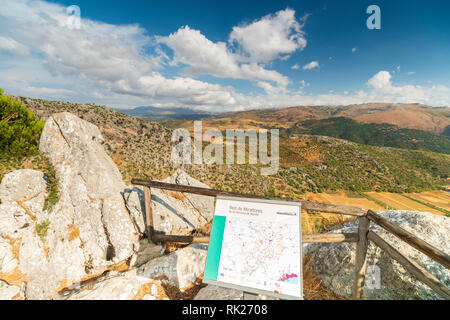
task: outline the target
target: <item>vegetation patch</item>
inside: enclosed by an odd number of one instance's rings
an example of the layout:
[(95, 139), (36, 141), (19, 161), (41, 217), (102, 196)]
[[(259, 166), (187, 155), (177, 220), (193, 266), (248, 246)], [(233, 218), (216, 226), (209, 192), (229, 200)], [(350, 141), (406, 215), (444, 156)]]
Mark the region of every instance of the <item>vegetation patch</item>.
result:
[(59, 191), (59, 181), (56, 176), (56, 172), (53, 166), (49, 162), (47, 169), (46, 175), (47, 179), (47, 185), (48, 195), (46, 199), (45, 200), (43, 210), (48, 210), (46, 211), (52, 212), (53, 209), (55, 205), (59, 200), (60, 196)]
[(46, 234), (47, 236), (48, 229), (50, 225), (50, 221), (47, 219), (38, 224), (37, 223), (35, 230), (37, 235), (39, 236), (43, 243), (44, 241), (45, 243)]

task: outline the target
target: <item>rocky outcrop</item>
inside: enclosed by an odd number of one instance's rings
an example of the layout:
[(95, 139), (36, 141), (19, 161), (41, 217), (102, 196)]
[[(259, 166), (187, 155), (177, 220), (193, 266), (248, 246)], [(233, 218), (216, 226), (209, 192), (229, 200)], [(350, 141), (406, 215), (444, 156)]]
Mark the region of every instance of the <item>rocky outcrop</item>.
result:
[[(177, 235), (183, 235), (187, 234), (211, 221), (214, 214), (214, 198), (205, 196), (170, 191), (152, 188), (152, 200), (153, 220), (155, 232)], [(145, 233), (145, 215), (144, 192), (141, 187), (130, 187), (125, 190), (124, 195), (129, 210), (141, 234)], [(179, 168), (172, 176), (162, 180), (162, 182), (199, 187), (209, 188), (209, 186), (191, 177)]]
[[(41, 137), (40, 150), (50, 158), (59, 179), (61, 201), (56, 205), (55, 210), (70, 215), (73, 219), (71, 223), (78, 227), (81, 241), (85, 243), (84, 252), (87, 260), (91, 260), (93, 269), (106, 265), (109, 261), (118, 262), (131, 256), (138, 249), (139, 237), (121, 194), (125, 187), (119, 171), (112, 160), (106, 153), (103, 147), (104, 141), (99, 129), (95, 126), (69, 113), (61, 113), (52, 116), (47, 121)], [(56, 237), (60, 236), (60, 230), (54, 230)], [(90, 241), (94, 237), (96, 241)]]
[(124, 186), (120, 173), (112, 160), (108, 157), (103, 148), (103, 139), (97, 127), (69, 113), (60, 113), (52, 116), (47, 120), (40, 140), (40, 150), (47, 155), (55, 169), (59, 184), (59, 200), (51, 212), (42, 209), (47, 195), (47, 181), (43, 173), (31, 170), (21, 170), (10, 173), (3, 178), (0, 188), (0, 278), (10, 285), (20, 287), (25, 283), (24, 298), (31, 299), (43, 299), (56, 298), (60, 290), (74, 283), (87, 279), (134, 257), (139, 248), (139, 234), (122, 197)]
[[(103, 148), (103, 138), (97, 127), (69, 113), (54, 114), (47, 119), (40, 141), (40, 150), (47, 155), (55, 169), (58, 181), (59, 199), (51, 211), (43, 209), (48, 193), (48, 177), (41, 172), (33, 170), (19, 170), (5, 175), (0, 185), (0, 299), (65, 299), (69, 297), (76, 299), (167, 299), (161, 286), (165, 284), (174, 288), (183, 288), (189, 286), (200, 277), (203, 271), (207, 252), (205, 246), (193, 245), (164, 256), (164, 249), (161, 245), (150, 244), (142, 238), (146, 227), (143, 190), (139, 188), (125, 188), (120, 172)], [(213, 199), (154, 190), (153, 201), (156, 230), (168, 233), (187, 233), (211, 220), (213, 215)], [(180, 170), (164, 181), (174, 183), (208, 187)]]
[[(374, 245), (370, 243), (367, 254), (367, 264), (370, 269), (380, 271), (380, 288), (367, 284), (364, 291), (364, 299), (385, 299), (389, 300), (396, 299), (442, 299), (428, 287), (417, 280), (400, 265), (383, 251)], [(309, 255), (307, 267), (319, 276), (326, 287), (342, 297), (350, 298), (353, 281), (355, 244), (347, 243), (337, 244), (315, 244), (305, 245), (305, 254)], [(434, 215), (430, 213), (423, 213), (407, 211), (388, 211), (379, 213), (390, 221), (421, 238), (437, 248), (448, 253), (448, 245), (450, 241), (450, 221), (448, 217)], [(413, 248), (390, 233), (372, 223), (370, 228), (402, 253), (410, 257), (438, 279), (442, 283), (450, 288), (450, 271), (444, 267)], [(357, 224), (354, 222), (346, 224), (341, 228), (332, 231), (334, 232), (356, 232)]]

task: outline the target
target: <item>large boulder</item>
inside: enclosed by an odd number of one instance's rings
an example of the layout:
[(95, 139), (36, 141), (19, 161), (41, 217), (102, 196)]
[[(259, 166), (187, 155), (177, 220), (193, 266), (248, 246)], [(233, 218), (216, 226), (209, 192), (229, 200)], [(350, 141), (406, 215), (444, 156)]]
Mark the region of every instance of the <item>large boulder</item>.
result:
[[(367, 263), (369, 270), (380, 270), (380, 288), (366, 282), (364, 293), (364, 298), (373, 300), (384, 299), (390, 300), (421, 299), (441, 299), (441, 297), (424, 284), (420, 282), (397, 262), (381, 249), (370, 242), (367, 253)], [(337, 244), (311, 244), (305, 245), (305, 255), (309, 256), (307, 266), (310, 270), (319, 275), (325, 287), (343, 297), (350, 298), (353, 281), (353, 277), (355, 258), (355, 244), (349, 243), (341, 243)], [(447, 253), (450, 240), (450, 219), (444, 216), (408, 211), (389, 211), (378, 213), (400, 227), (423, 239), (437, 248)], [(370, 230), (375, 232), (403, 254), (411, 258), (433, 275), (443, 284), (450, 288), (450, 271), (443, 266), (426, 256), (395, 236), (371, 222)], [(332, 231), (336, 233), (357, 232), (357, 222), (352, 222)]]
[(193, 283), (204, 272), (208, 249), (208, 245), (198, 244), (193, 244), (185, 248), (175, 251), (168, 255), (153, 259), (139, 269), (138, 273), (145, 277), (154, 279), (159, 277), (164, 276), (170, 285), (182, 289), (184, 289)]
[(66, 298), (72, 300), (96, 300), (105, 299), (114, 300), (147, 299), (151, 300), (158, 299), (168, 299), (165, 287), (171, 290), (180, 290), (180, 292), (194, 285), (204, 272), (207, 252), (207, 246), (199, 244), (194, 244), (163, 256), (153, 259), (140, 267), (122, 273), (114, 274), (98, 280), (81, 288), (78, 291), (68, 294)]
[(40, 141), (40, 150), (47, 155), (55, 169), (59, 184), (59, 200), (50, 212), (42, 209), (47, 195), (47, 180), (42, 172), (30, 170), (21, 170), (10, 173), (4, 177), (0, 186), (0, 280), (4, 280), (9, 286), (21, 287), (26, 284), (23, 294), (27, 299), (49, 299), (58, 297), (58, 292), (74, 283), (83, 281), (136, 258), (139, 247), (139, 233), (124, 201), (122, 194), (125, 187), (118, 169), (103, 149), (103, 139), (97, 127), (69, 113), (60, 113), (52, 116), (47, 120)]
[[(214, 213), (214, 198), (212, 197), (170, 191), (152, 188), (152, 204), (153, 222), (155, 231), (159, 233), (178, 235), (184, 235), (188, 234), (194, 230), (203, 226), (212, 220)], [(128, 209), (136, 224), (138, 229), (142, 235), (145, 231), (145, 213), (144, 192), (142, 187), (128, 187), (123, 193)], [(161, 181), (167, 183), (207, 188), (211, 187), (191, 177), (179, 168), (173, 175)]]

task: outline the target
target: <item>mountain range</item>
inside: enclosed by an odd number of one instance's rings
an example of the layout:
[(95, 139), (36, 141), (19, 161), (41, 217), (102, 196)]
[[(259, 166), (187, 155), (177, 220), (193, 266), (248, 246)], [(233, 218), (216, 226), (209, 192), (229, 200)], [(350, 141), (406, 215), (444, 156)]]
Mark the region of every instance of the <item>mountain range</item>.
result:
[(219, 115), (219, 113), (202, 111), (194, 110), (196, 109), (178, 107), (162, 108), (150, 106), (142, 106), (131, 109), (114, 109), (120, 112), (129, 115), (141, 118), (141, 119), (151, 121), (162, 121), (182, 119), (185, 120), (199, 120), (199, 119), (215, 117)]

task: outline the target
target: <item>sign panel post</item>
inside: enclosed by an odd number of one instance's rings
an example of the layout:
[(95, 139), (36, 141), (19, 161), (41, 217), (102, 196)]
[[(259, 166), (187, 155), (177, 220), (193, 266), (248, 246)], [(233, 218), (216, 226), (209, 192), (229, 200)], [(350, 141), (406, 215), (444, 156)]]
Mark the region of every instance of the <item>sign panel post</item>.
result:
[(301, 233), (301, 203), (297, 202), (221, 197), (217, 196), (216, 200), (215, 213), (212, 227), (207, 260), (203, 282), (229, 288), (236, 289), (251, 293), (260, 294), (286, 299), (302, 299), (302, 256)]

